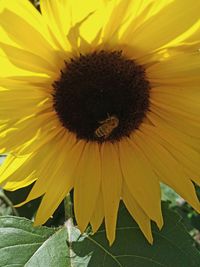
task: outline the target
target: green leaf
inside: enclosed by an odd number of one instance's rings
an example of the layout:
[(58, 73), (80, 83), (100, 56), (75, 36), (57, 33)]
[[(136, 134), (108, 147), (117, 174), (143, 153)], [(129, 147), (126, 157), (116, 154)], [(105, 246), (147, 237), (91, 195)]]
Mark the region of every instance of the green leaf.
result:
[(45, 227), (33, 227), (29, 220), (21, 218), (9, 216), (0, 217), (0, 267), (83, 267), (154, 267), (158, 266), (169, 267), (195, 267), (199, 266), (200, 260), (200, 255), (194, 246), (194, 241), (186, 231), (181, 219), (179, 215), (168, 209), (167, 205), (163, 205), (163, 209), (165, 225), (161, 232), (153, 224), (154, 245), (151, 246), (145, 239), (140, 230), (127, 211), (124, 206), (121, 206), (118, 219), (117, 230), (117, 237), (112, 247), (110, 247), (106, 238), (103, 226), (95, 235), (87, 234), (80, 235), (79, 230), (68, 221), (64, 227), (58, 229), (54, 229)]
[(169, 201), (170, 203), (170, 207), (177, 206), (177, 203), (180, 198), (180, 196), (172, 189), (166, 185), (162, 183), (161, 182), (162, 200), (165, 201)]
[(67, 235), (67, 231), (65, 227), (57, 229), (50, 228), (44, 227), (33, 227), (32, 222), (26, 219), (17, 217), (9, 216), (2, 216), (0, 219), (0, 267), (58, 267), (56, 266), (63, 267), (69, 266), (69, 261), (68, 248), (66, 243)]
[(113, 245), (110, 248), (105, 236), (105, 231), (102, 227), (95, 235), (83, 235), (78, 237), (78, 230), (74, 228), (71, 229), (72, 234), (71, 251), (71, 256), (73, 252), (75, 257), (71, 257), (71, 266), (80, 267), (157, 267), (179, 267), (195, 267), (200, 266), (200, 254), (194, 246), (194, 241), (186, 231), (181, 219), (179, 215), (169, 210), (167, 205), (163, 205), (163, 210), (165, 225), (160, 232), (154, 224), (153, 227), (154, 244), (150, 245), (145, 239), (136, 223), (133, 220), (123, 205), (121, 208), (117, 228), (117, 237)]
[(4, 193), (4, 192), (0, 187), (0, 216), (13, 215), (19, 216), (18, 215), (18, 214), (11, 201), (7, 197)]

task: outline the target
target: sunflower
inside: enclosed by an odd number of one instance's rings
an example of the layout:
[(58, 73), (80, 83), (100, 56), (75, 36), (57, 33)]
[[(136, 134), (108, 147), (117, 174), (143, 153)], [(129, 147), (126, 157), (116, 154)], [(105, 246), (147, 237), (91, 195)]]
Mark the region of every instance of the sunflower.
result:
[(33, 183), (33, 188), (24, 203), (42, 196), (42, 200), (35, 218), (36, 225), (45, 223), (68, 193), (74, 191), (74, 212), (79, 229), (83, 232), (90, 223), (95, 233), (104, 220), (108, 241), (112, 244), (114, 240), (119, 203), (121, 199), (138, 224), (148, 241), (152, 244), (151, 220), (161, 228), (163, 224), (161, 204), (160, 182), (167, 184), (179, 194), (196, 210), (200, 213), (200, 206), (194, 187), (194, 183), (200, 185), (200, 88), (200, 55), (198, 49), (200, 45), (199, 15), (200, 1), (192, 0), (114, 0), (41, 0), (41, 14), (26, 0), (0, 0), (0, 36), (1, 58), (0, 101), (0, 152), (8, 155), (0, 170), (0, 183), (6, 190), (15, 190)]

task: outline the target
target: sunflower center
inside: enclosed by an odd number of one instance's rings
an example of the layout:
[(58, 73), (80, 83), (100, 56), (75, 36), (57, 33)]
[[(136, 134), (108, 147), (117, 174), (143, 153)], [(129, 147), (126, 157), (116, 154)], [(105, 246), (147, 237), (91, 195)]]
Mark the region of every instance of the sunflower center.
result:
[(65, 68), (61, 72), (60, 80), (54, 82), (54, 107), (61, 122), (68, 130), (76, 134), (77, 138), (89, 141), (95, 141), (100, 142), (109, 141), (113, 142), (118, 141), (122, 138), (131, 134), (134, 130), (138, 128), (144, 118), (149, 106), (149, 95), (150, 85), (145, 76), (145, 71), (143, 67), (139, 65), (134, 61), (123, 56), (121, 51), (108, 52), (103, 50), (101, 51), (79, 56), (78, 58), (72, 58), (69, 62), (65, 62)]

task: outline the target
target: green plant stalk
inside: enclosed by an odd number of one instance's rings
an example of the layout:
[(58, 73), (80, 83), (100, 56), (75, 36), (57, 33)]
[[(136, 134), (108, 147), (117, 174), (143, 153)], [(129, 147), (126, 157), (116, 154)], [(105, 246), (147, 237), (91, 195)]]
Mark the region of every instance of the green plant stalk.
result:
[(65, 197), (64, 201), (64, 205), (65, 219), (66, 221), (70, 219), (74, 220), (73, 219), (73, 214), (72, 207), (72, 203), (70, 194), (69, 194)]
[(15, 216), (19, 216), (18, 212), (17, 211), (14, 207), (13, 204), (9, 199), (3, 192), (1, 189), (0, 193), (0, 197), (4, 202), (6, 205), (12, 208), (12, 211)]

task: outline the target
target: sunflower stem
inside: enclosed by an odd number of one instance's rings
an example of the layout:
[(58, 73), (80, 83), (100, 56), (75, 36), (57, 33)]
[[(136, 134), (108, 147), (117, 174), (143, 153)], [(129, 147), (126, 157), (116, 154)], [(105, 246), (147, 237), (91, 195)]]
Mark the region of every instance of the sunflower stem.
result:
[(73, 219), (72, 203), (70, 194), (69, 194), (65, 197), (64, 202), (65, 219), (66, 221), (70, 219), (70, 218)]

